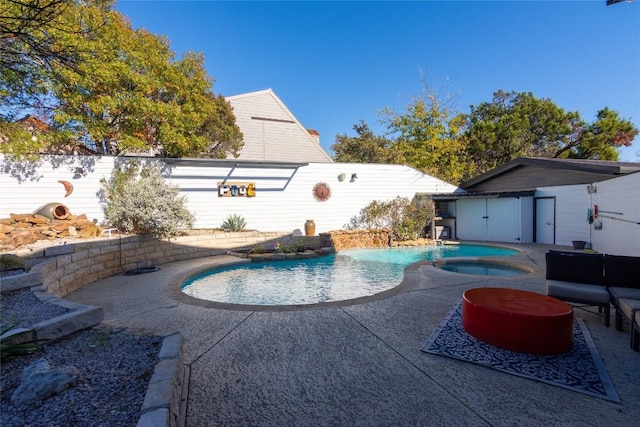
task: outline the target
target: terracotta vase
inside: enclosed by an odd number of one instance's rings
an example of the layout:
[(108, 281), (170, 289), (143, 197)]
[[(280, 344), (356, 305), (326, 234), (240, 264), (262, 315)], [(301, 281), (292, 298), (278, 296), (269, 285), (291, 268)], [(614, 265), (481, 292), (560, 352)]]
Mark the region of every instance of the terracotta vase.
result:
[(310, 236), (316, 235), (315, 234), (315, 224), (314, 220), (307, 220), (305, 223), (305, 235)]

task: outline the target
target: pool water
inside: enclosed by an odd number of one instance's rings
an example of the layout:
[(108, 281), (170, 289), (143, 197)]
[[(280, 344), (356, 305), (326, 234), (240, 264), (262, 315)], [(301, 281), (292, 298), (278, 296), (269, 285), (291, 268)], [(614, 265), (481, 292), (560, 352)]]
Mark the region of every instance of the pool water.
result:
[(204, 300), (235, 304), (254, 305), (301, 305), (335, 301), (340, 301), (373, 295), (396, 287), (402, 280), (405, 267), (419, 261), (453, 257), (513, 255), (519, 251), (511, 249), (478, 245), (443, 245), (445, 246), (377, 249), (356, 249), (343, 251), (330, 256), (310, 259), (243, 264), (210, 270), (193, 277), (182, 284), (181, 289), (185, 294)]
[(528, 273), (528, 271), (509, 266), (484, 262), (469, 262), (457, 261), (455, 262), (451, 262), (445, 263), (439, 266), (442, 269), (448, 271), (465, 274), (483, 275), (494, 276), (514, 276)]

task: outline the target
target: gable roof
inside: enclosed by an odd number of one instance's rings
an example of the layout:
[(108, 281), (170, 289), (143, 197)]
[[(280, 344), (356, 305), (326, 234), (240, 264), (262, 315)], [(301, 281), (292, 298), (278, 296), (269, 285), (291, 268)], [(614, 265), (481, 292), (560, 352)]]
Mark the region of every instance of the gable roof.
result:
[(295, 117), (270, 88), (265, 90), (226, 97), (233, 109), (237, 124), (243, 134), (244, 144), (238, 159), (243, 160), (261, 161), (333, 163), (333, 160), (320, 145), (318, 136), (310, 133)]
[(589, 183), (600, 181), (635, 172), (640, 171), (640, 163), (596, 160), (567, 159), (522, 157), (513, 160), (485, 173), (461, 183), (460, 187), (470, 191), (511, 191), (530, 190), (540, 187)]

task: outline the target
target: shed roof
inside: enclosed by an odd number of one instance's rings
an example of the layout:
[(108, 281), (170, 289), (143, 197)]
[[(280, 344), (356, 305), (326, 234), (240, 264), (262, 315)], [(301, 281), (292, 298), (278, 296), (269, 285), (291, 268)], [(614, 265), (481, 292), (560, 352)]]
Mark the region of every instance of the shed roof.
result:
[(595, 160), (544, 158), (522, 157), (506, 163), (492, 170), (461, 183), (459, 186), (469, 191), (508, 191), (529, 190), (544, 186), (567, 185), (600, 181), (635, 172), (640, 171), (640, 163)]

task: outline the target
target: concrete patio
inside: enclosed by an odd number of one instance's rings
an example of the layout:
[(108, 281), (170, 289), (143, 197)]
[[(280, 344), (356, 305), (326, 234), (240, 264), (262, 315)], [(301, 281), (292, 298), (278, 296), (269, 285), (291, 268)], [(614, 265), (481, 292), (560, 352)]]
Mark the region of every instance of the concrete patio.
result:
[(552, 425), (609, 426), (636, 425), (640, 417), (640, 355), (629, 348), (629, 333), (605, 327), (602, 317), (594, 310), (574, 309), (575, 316), (584, 319), (621, 401), (614, 403), (531, 380), (517, 377), (476, 365), (422, 352), (421, 347), (466, 289), (485, 286), (508, 287), (544, 293), (544, 255), (550, 246), (532, 244), (517, 246), (523, 253), (509, 258), (535, 269), (533, 273), (515, 277), (489, 277), (458, 274), (439, 270), (427, 263), (407, 269), (402, 290), (383, 299), (369, 299), (357, 304), (343, 304), (284, 311), (219, 308), (213, 304), (195, 304), (179, 294), (178, 285), (195, 271), (235, 261), (235, 257), (223, 256), (164, 264), (158, 272), (135, 276), (119, 275), (95, 282), (69, 295), (64, 299), (104, 307), (106, 325), (159, 335), (180, 332), (184, 337), (186, 384), (180, 424), (189, 427), (223, 425), (308, 425), (319, 426), (454, 425), (531, 426)]

